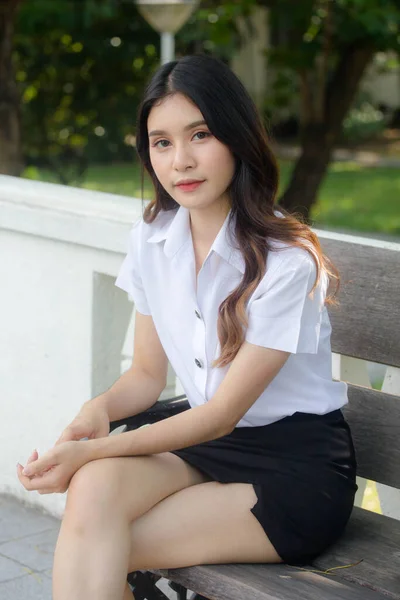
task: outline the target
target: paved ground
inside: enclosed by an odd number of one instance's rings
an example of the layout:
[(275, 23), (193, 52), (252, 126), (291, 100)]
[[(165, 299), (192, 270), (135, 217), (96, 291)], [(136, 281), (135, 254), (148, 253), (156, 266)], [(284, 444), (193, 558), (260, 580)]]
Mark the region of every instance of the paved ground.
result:
[[(60, 523), (58, 519), (48, 516), (37, 510), (26, 507), (11, 497), (0, 495), (0, 600), (51, 600), (51, 577), (54, 547), (57, 539)], [(169, 589), (166, 582), (162, 581), (159, 586), (172, 599), (176, 599), (176, 594)]]

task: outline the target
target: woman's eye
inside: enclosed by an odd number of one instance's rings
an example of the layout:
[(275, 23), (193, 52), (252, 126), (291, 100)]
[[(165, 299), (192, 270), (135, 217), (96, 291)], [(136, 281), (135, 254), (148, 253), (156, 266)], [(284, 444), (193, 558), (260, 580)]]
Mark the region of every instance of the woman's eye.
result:
[(165, 148), (168, 146), (166, 145), (159, 145), (165, 142), (167, 144), (169, 144), (168, 140), (162, 139), (164, 140), (160, 140), (154, 144), (154, 147)]
[(203, 131), (199, 131), (201, 132), (197, 132), (194, 136), (194, 137), (197, 136), (205, 136), (200, 138), (200, 139), (204, 139), (210, 136), (211, 134), (207, 132)]

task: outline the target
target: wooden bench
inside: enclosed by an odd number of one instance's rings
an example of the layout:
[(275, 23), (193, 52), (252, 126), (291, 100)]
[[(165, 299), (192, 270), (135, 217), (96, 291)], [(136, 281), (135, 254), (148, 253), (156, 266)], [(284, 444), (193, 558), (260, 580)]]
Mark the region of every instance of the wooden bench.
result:
[[(400, 489), (400, 407), (399, 390), (400, 344), (400, 244), (388, 243), (357, 237), (336, 235), (318, 231), (324, 250), (339, 268), (342, 279), (339, 307), (329, 308), (333, 330), (332, 343), (337, 373), (337, 359), (347, 366), (353, 360), (359, 369), (360, 364), (355, 359), (361, 359), (387, 365), (391, 368), (384, 385), (388, 391), (379, 391), (349, 382), (349, 403), (343, 411), (352, 429), (358, 461), (358, 475), (363, 478)], [(135, 600), (167, 598), (153, 585), (161, 577), (167, 578), (175, 589), (179, 600), (187, 599), (186, 588), (195, 592), (197, 600), (204, 597), (214, 600), (289, 600), (308, 599), (339, 600), (357, 600), (400, 599), (400, 520), (355, 507), (343, 538), (306, 568), (283, 565), (232, 564), (228, 565), (200, 566), (147, 573), (133, 573), (128, 577), (135, 590)], [(122, 422), (112, 423), (112, 429), (124, 424), (130, 429), (164, 418), (189, 406), (183, 396), (164, 402), (159, 402), (147, 412)], [(348, 381), (352, 378), (341, 376)]]

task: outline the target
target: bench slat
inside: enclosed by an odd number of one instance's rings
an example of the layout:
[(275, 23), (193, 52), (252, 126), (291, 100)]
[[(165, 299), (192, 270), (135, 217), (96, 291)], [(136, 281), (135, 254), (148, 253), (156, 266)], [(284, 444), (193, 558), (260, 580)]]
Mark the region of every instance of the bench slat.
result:
[(338, 307), (328, 307), (333, 329), (331, 338), (332, 350), (337, 353), (398, 367), (400, 366), (400, 244), (387, 244), (391, 249), (359, 243), (351, 243), (338, 240), (323, 238), (323, 232), (318, 232), (323, 249), (339, 270), (341, 277), (341, 288)]
[(375, 390), (349, 384), (348, 388), (349, 404), (344, 407), (343, 412), (350, 425), (355, 445), (358, 465), (358, 475), (392, 487), (400, 488), (400, 398), (396, 396)]
[(301, 599), (316, 600), (388, 600), (387, 596), (379, 592), (362, 587), (344, 580), (336, 576), (326, 576), (311, 572), (312, 567), (307, 571), (284, 565), (272, 565), (232, 564), (230, 565), (209, 565), (161, 571), (153, 571), (184, 586), (212, 600), (297, 600)]
[(400, 600), (400, 521), (359, 508), (355, 508), (349, 522), (345, 535), (327, 552), (315, 560), (315, 565), (322, 570), (333, 566), (351, 564), (363, 559), (362, 563), (353, 568), (340, 570), (340, 577), (350, 582), (373, 588), (385, 593), (388, 597), (396, 600)]

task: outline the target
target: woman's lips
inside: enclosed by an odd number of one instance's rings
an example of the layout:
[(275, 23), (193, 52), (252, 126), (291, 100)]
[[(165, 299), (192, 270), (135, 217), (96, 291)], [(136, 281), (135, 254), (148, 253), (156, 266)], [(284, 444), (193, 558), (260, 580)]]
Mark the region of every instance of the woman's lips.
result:
[(178, 188), (183, 191), (188, 192), (193, 191), (199, 187), (203, 182), (204, 181), (200, 181), (196, 182), (177, 185)]

